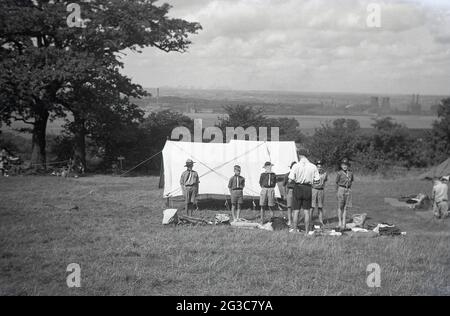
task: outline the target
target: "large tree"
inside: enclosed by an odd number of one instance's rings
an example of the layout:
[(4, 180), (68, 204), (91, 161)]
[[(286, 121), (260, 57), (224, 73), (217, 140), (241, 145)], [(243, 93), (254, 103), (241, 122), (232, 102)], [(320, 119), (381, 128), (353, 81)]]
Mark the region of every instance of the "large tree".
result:
[(15, 120), (19, 120), (29, 124), (32, 135), (32, 164), (46, 166), (45, 146), (46, 127), (49, 119), (64, 117), (70, 112), (73, 116), (72, 130), (79, 132), (77, 145), (82, 146), (87, 117), (102, 119), (104, 111), (114, 111), (131, 105), (128, 98), (141, 96), (145, 94), (142, 88), (134, 84), (120, 73), (121, 64), (120, 57), (124, 51), (139, 52), (142, 48), (150, 46), (168, 52), (174, 51), (184, 52), (191, 43), (188, 37), (202, 28), (198, 23), (192, 23), (167, 16), (171, 7), (167, 4), (157, 5), (155, 0), (93, 0), (77, 1), (81, 6), (80, 17), (86, 21), (78, 26), (84, 27), (69, 27), (67, 7), (73, 1), (43, 0), (1, 0), (0, 6), (0, 99), (5, 108), (1, 114), (2, 120), (8, 124)]
[(435, 162), (438, 163), (446, 159), (450, 156), (450, 98), (442, 100), (438, 108), (438, 119), (434, 122), (433, 127), (431, 134), (431, 145), (434, 158)]

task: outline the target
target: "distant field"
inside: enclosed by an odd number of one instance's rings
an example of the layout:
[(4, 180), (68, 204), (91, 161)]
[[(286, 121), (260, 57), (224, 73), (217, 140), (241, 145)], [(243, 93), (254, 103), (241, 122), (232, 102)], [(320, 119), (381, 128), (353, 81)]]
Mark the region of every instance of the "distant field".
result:
[[(410, 178), (387, 180), (371, 177), (358, 177), (355, 186), (354, 213), (368, 212), (371, 223), (388, 222), (396, 224), (407, 233), (406, 237), (366, 239), (344, 237), (338, 238), (307, 238), (300, 234), (237, 230), (230, 227), (165, 227), (161, 225), (162, 211), (165, 207), (162, 192), (158, 187), (158, 178), (124, 178), (97, 176), (75, 180), (49, 177), (30, 177), (0, 178), (0, 295), (282, 295), (450, 295), (450, 255), (448, 249), (450, 241), (450, 221), (441, 222), (433, 220), (431, 212), (418, 212), (408, 209), (400, 209), (384, 204), (383, 198), (421, 192), (430, 193), (430, 183)], [(81, 265), (81, 289), (69, 289), (66, 285), (67, 267), (71, 262)], [(373, 289), (367, 286), (367, 265), (377, 262), (381, 268), (381, 288)], [(328, 190), (325, 210), (331, 226), (335, 225), (335, 200), (333, 191)], [(195, 215), (212, 219), (217, 212), (203, 209)], [(246, 210), (243, 215), (250, 218), (257, 214), (251, 210)]]
[[(269, 115), (267, 116), (272, 118), (283, 117), (288, 117), (297, 119), (299, 121), (301, 130), (306, 133), (310, 134), (315, 131), (313, 130), (322, 126), (320, 125), (342, 117), (354, 119), (359, 121), (362, 128), (372, 128), (373, 120), (377, 116), (330, 116), (308, 115), (301, 116), (285, 115), (275, 116), (277, 115)], [(436, 117), (432, 116), (394, 116), (396, 115), (390, 116), (398, 122), (412, 129), (430, 129)], [(194, 114), (185, 114), (193, 119), (200, 118), (203, 120), (203, 126), (205, 127), (214, 126), (218, 121), (218, 117), (223, 115), (215, 113), (198, 113)], [(55, 120), (54, 122), (50, 122), (48, 125), (47, 133), (51, 135), (57, 135), (61, 132), (64, 121), (62, 120)], [(2, 127), (2, 130), (6, 131), (26, 127), (24, 123), (18, 122), (12, 123), (12, 128)], [(21, 134), (28, 138), (32, 136), (29, 134)]]
[[(296, 116), (282, 115), (278, 116), (272, 115), (267, 116), (272, 118), (283, 117), (288, 117), (297, 119), (299, 121), (301, 129), (306, 132), (310, 132), (317, 128), (321, 127), (321, 125), (343, 117), (359, 121), (362, 128), (372, 128), (373, 120), (378, 116), (313, 116), (309, 115), (305, 116)], [(430, 129), (436, 117), (430, 116), (390, 116), (393, 118), (399, 123), (403, 124), (409, 128), (414, 129)], [(193, 119), (199, 118), (203, 120), (203, 125), (207, 127), (215, 125), (217, 122), (217, 118), (220, 114), (200, 113), (194, 114), (186, 114)]]

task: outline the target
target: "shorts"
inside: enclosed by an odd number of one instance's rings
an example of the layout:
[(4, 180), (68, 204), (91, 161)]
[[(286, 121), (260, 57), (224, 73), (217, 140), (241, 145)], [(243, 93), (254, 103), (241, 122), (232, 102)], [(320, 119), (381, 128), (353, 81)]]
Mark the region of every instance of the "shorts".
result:
[(342, 211), (342, 209), (352, 207), (352, 190), (341, 187), (339, 187), (338, 190), (337, 194), (338, 204), (339, 207)]
[(265, 206), (274, 207), (275, 205), (275, 188), (262, 188), (260, 198), (260, 206)]
[(231, 193), (231, 204), (234, 205), (242, 205), (243, 203), (243, 190), (232, 190)]
[(286, 200), (287, 206), (288, 208), (292, 208), (293, 198), (293, 189), (289, 188), (288, 190), (287, 188), (286, 196)]
[(293, 210), (309, 210), (311, 209), (312, 199), (312, 187), (309, 185), (303, 185), (297, 184), (294, 189), (293, 194), (293, 201), (292, 206)]
[(187, 186), (184, 192), (185, 204), (197, 204), (198, 187), (196, 186)]
[(317, 207), (323, 209), (325, 195), (324, 193), (324, 189), (314, 189), (313, 187), (312, 192), (312, 208), (316, 208)]
[(449, 212), (448, 202), (447, 201), (443, 201), (441, 202), (435, 203), (434, 208), (434, 215), (438, 218), (447, 218), (449, 214), (448, 212)]

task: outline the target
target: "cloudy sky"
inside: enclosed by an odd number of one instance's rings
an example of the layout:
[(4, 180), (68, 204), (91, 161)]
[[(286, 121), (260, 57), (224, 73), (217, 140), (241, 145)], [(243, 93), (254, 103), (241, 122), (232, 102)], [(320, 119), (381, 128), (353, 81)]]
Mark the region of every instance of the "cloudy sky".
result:
[[(124, 72), (146, 88), (162, 86), (246, 90), (281, 90), (311, 92), (337, 92), (411, 94), (450, 94), (450, 0), (389, 0), (385, 1), (367, 0), (165, 0), (174, 6), (170, 15), (201, 23), (204, 29), (197, 35), (192, 37), (193, 44), (187, 54), (165, 53), (150, 48), (144, 50), (142, 54), (131, 54), (126, 57)], [(367, 24), (369, 3), (381, 3), (381, 28), (370, 28)]]

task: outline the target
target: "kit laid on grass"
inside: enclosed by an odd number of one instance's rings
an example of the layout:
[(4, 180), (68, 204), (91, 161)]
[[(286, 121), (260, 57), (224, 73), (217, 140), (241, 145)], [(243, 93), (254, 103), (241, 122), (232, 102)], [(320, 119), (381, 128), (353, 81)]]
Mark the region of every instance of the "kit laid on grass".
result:
[[(228, 214), (219, 214), (215, 215), (214, 220), (210, 220), (199, 218), (179, 215), (177, 209), (167, 209), (163, 211), (163, 219), (162, 224), (168, 226), (229, 226), (238, 229), (252, 230), (277, 231), (284, 231), (294, 233), (302, 233), (298, 230), (290, 229), (287, 219), (282, 217), (274, 217), (268, 222), (264, 224), (257, 223), (246, 219), (240, 219), (233, 222)], [(309, 232), (309, 236), (316, 237), (338, 237), (345, 236), (353, 238), (374, 238), (382, 236), (393, 237), (406, 235), (406, 233), (396, 226), (388, 223), (376, 223), (367, 224), (367, 214), (357, 214), (352, 217), (352, 222), (346, 225), (345, 229), (334, 228), (330, 227), (314, 226), (313, 230)]]

